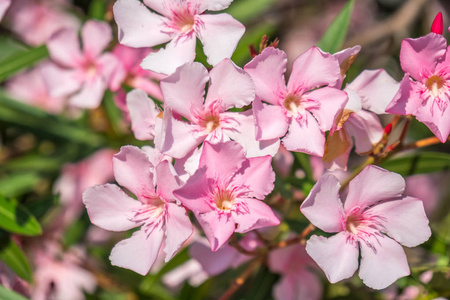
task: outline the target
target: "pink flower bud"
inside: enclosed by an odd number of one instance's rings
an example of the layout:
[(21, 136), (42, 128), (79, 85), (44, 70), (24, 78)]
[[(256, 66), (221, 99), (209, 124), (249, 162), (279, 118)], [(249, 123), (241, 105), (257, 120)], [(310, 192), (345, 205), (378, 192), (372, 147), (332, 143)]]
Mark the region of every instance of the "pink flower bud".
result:
[(436, 16), (432, 24), (431, 28), (431, 32), (438, 34), (443, 34), (443, 21), (442, 14), (440, 11)]

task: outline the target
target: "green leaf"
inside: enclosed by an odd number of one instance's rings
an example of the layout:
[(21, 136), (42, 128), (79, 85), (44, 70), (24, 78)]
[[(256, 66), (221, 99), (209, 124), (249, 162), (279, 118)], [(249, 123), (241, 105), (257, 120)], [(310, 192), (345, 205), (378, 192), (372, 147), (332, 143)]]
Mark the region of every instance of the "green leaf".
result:
[(276, 0), (257, 0), (259, 1), (251, 0), (239, 0), (241, 1), (236, 1), (226, 10), (224, 12), (228, 13), (240, 22), (248, 24), (258, 18), (263, 13), (267, 11), (272, 7)]
[(0, 285), (0, 299), (5, 300), (27, 300), (26, 298), (22, 296), (11, 290), (7, 289)]
[(31, 172), (22, 173), (24, 172), (19, 172), (13, 174), (4, 176), (0, 178), (0, 193), (7, 197), (14, 197), (19, 196), (31, 191), (36, 187), (40, 180), (40, 176), (37, 173)]
[(14, 272), (20, 277), (28, 282), (32, 282), (32, 272), (29, 264), (24, 254), (17, 244), (10, 239), (5, 232), (2, 231), (0, 234), (0, 260), (4, 263)]
[(346, 37), (351, 17), (354, 4), (355, 0), (349, 0), (341, 11), (333, 21), (319, 42), (318, 47), (322, 50), (326, 52), (333, 53), (337, 52), (341, 47)]
[(42, 46), (30, 49), (7, 57), (0, 62), (0, 82), (1, 82), (15, 74), (19, 71), (25, 68), (33, 65), (44, 58), (48, 57), (48, 52), (46, 46)]
[(18, 202), (13, 200), (9, 200), (3, 196), (0, 196), (0, 228), (13, 233), (30, 236), (38, 235), (42, 234), (42, 230), (39, 223), (33, 215)]
[(27, 48), (24, 44), (17, 41), (5, 35), (1, 35), (3, 36), (0, 36), (0, 61), (4, 60), (6, 58), (11, 56), (12, 55), (16, 55), (21, 52), (23, 52), (27, 50)]
[(434, 152), (423, 152), (410, 155), (392, 159), (385, 161), (380, 164), (381, 167), (404, 176), (423, 173), (427, 173), (439, 171), (448, 171), (450, 168), (450, 154), (446, 153)]
[(100, 20), (104, 20), (104, 18), (106, 10), (107, 1), (103, 0), (91, 0), (89, 5), (88, 14), (91, 18), (97, 19)]

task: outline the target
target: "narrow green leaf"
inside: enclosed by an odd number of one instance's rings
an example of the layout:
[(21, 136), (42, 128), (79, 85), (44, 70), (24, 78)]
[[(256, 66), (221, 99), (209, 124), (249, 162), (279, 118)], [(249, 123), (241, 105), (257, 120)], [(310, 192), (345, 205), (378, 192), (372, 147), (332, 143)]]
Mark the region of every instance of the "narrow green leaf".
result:
[(14, 197), (22, 195), (33, 190), (40, 181), (40, 177), (37, 173), (31, 172), (27, 172), (25, 173), (21, 172), (19, 173), (15, 173), (8, 175), (2, 176), (0, 179), (0, 193), (7, 197)]
[(319, 40), (318, 46), (322, 51), (333, 53), (337, 52), (341, 47), (346, 37), (353, 9), (354, 4), (354, 0), (349, 0), (347, 3), (330, 25), (320, 41)]
[(450, 168), (450, 154), (446, 153), (434, 152), (424, 152), (406, 156), (405, 156), (388, 160), (381, 163), (380, 166), (386, 169), (399, 174), (405, 176), (422, 173), (428, 173), (438, 171), (448, 171)]
[(104, 18), (106, 10), (107, 1), (103, 0), (91, 0), (89, 5), (88, 14), (91, 18), (97, 19), (100, 20), (104, 20)]
[(235, 1), (225, 12), (230, 14), (236, 19), (241, 22), (247, 24), (253, 21), (259, 17), (265, 12), (269, 10), (275, 2), (277, 0), (260, 0), (256, 1), (252, 0), (242, 0), (238, 1)]
[(0, 228), (13, 233), (30, 236), (38, 235), (42, 233), (41, 227), (39, 223), (33, 215), (25, 208), (21, 204), (14, 200), (10, 200), (4, 197), (5, 196), (0, 196)]
[(0, 299), (5, 300), (27, 300), (26, 298), (22, 296), (11, 290), (7, 289), (0, 285)]
[(30, 282), (32, 281), (32, 272), (30, 266), (26, 257), (22, 251), (17, 245), (17, 244), (10, 239), (5, 232), (1, 232), (0, 237), (0, 260), (4, 263), (14, 272), (21, 278)]
[(1, 36), (0, 37), (0, 61), (4, 60), (6, 58), (11, 56), (12, 55), (16, 55), (19, 53), (27, 50), (27, 48), (24, 44), (17, 41), (8, 36), (4, 35), (3, 35)]
[(1, 82), (15, 74), (19, 71), (25, 68), (33, 65), (44, 58), (48, 57), (48, 52), (46, 46), (42, 46), (30, 49), (7, 57), (0, 62), (0, 82)]

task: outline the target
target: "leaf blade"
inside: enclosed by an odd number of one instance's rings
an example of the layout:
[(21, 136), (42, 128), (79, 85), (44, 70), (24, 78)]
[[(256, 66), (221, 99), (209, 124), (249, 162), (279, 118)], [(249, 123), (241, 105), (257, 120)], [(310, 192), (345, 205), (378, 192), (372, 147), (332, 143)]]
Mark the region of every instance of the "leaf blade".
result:
[(21, 205), (16, 201), (8, 200), (5, 196), (0, 196), (0, 228), (13, 233), (29, 236), (33, 236), (42, 234), (42, 229), (39, 223), (36, 218)]

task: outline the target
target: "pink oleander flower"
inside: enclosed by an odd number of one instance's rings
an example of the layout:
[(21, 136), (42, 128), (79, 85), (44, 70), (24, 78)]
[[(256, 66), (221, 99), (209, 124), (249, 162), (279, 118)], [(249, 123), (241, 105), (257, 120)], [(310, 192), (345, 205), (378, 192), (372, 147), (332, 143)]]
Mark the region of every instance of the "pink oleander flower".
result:
[(132, 130), (136, 139), (141, 140), (153, 140), (155, 136), (155, 129), (156, 117), (160, 112), (153, 100), (148, 97), (146, 92), (139, 89), (135, 89), (128, 93), (126, 97), (126, 102), (130, 118)]
[(339, 89), (333, 88), (342, 78), (338, 59), (327, 53), (323, 53), (319, 48), (314, 47), (302, 54), (294, 61), (291, 76), (286, 86), (284, 75), (287, 63), (286, 54), (279, 49), (268, 47), (244, 67), (245, 71), (249, 73), (255, 84), (257, 98), (253, 103), (253, 110), (256, 126), (256, 140), (261, 141), (282, 137), (282, 141), (287, 150), (302, 152), (323, 157), (325, 141), (325, 131), (330, 130), (336, 117), (343, 109), (348, 99), (347, 94)]
[(57, 32), (48, 41), (47, 46), (51, 59), (59, 65), (59, 67), (49, 67), (42, 71), (46, 83), (49, 87), (51, 95), (57, 97), (68, 96), (70, 105), (82, 108), (94, 108), (98, 107), (109, 84), (112, 79), (112, 75), (120, 66), (116, 57), (111, 53), (101, 53), (112, 40), (112, 32), (110, 26), (104, 22), (91, 20), (86, 22), (81, 31), (81, 46), (77, 31), (70, 29), (65, 29)]
[(350, 182), (347, 196), (344, 202), (340, 199), (339, 193), (341, 186), (336, 177), (329, 175), (321, 177), (311, 191), (309, 196), (302, 204), (300, 210), (309, 220), (312, 224), (324, 231), (337, 234), (328, 238), (314, 235), (307, 242), (306, 251), (325, 273), (330, 282), (334, 283), (352, 276), (358, 268), (358, 260), (361, 255), (359, 276), (367, 286), (376, 289), (381, 289), (385, 288), (400, 278), (410, 274), (406, 256), (401, 246), (414, 247), (426, 241), (430, 237), (431, 233), (421, 200), (403, 195), (405, 187), (405, 181), (401, 176), (378, 167), (371, 165), (367, 167)]
[(189, 178), (184, 186), (173, 192), (185, 207), (194, 212), (210, 244), (212, 251), (217, 251), (228, 239), (234, 232), (243, 233), (263, 227), (279, 225), (279, 221), (269, 206), (261, 200), (272, 191), (274, 187), (275, 174), (271, 168), (271, 156), (257, 157), (247, 159), (241, 146), (234, 142), (230, 141), (214, 145), (208, 142), (204, 143), (198, 170)]
[(353, 81), (344, 88), (350, 98), (344, 109), (335, 122), (336, 126), (332, 130), (327, 139), (325, 152), (323, 159), (328, 170), (342, 169), (346, 171), (349, 155), (355, 143), (355, 152), (363, 155), (372, 151), (374, 145), (380, 141), (383, 135), (383, 128), (376, 114), (384, 114), (386, 106), (398, 90), (399, 84), (383, 69), (377, 70), (365, 70)]
[(3, 17), (6, 12), (6, 11), (9, 7), (11, 3), (11, 0), (0, 0), (0, 21), (1, 21)]
[(194, 61), (195, 53), (196, 37), (200, 39), (209, 64), (215, 65), (226, 58), (230, 58), (234, 51), (238, 42), (244, 33), (245, 27), (228, 14), (203, 14), (206, 10), (215, 11), (223, 10), (229, 6), (233, 0), (144, 0), (144, 4), (136, 0), (118, 0), (114, 6), (114, 16), (119, 28), (119, 42), (130, 47), (150, 47), (169, 42), (165, 47), (157, 52), (150, 53), (140, 65), (144, 68), (158, 73), (169, 74), (174, 72), (176, 68), (186, 63)]
[(62, 112), (66, 105), (66, 101), (65, 97), (52, 97), (49, 90), (42, 77), (42, 71), (48, 66), (53, 64), (48, 61), (39, 64), (35, 67), (17, 75), (7, 81), (5, 89), (10, 96), (16, 100), (45, 110), (51, 113), (58, 113)]
[(59, 30), (64, 29), (78, 30), (80, 26), (80, 21), (76, 16), (68, 12), (69, 5), (66, 1), (48, 0), (44, 1), (40, 0), (15, 0), (11, 2), (11, 6), (5, 18), (7, 22), (8, 27), (26, 43), (33, 46), (37, 46), (45, 44), (50, 37)]
[(156, 165), (152, 164), (147, 153), (134, 146), (124, 146), (119, 153), (114, 156), (113, 163), (115, 178), (118, 183), (136, 196), (137, 200), (130, 197), (116, 185), (111, 184), (99, 185), (89, 188), (82, 196), (92, 223), (104, 229), (112, 231), (123, 231), (137, 227), (141, 227), (131, 237), (118, 243), (111, 252), (110, 259), (113, 265), (129, 269), (143, 275), (147, 274), (155, 261), (164, 239), (165, 245), (164, 251), (166, 255), (165, 261), (170, 260), (190, 236), (193, 230), (188, 216), (184, 207), (178, 205), (172, 192), (180, 186), (172, 171), (171, 165), (167, 160), (163, 160)]
[[(255, 128), (252, 111), (236, 112), (228, 111), (232, 108), (241, 108), (251, 103), (255, 96), (253, 83), (249, 75), (239, 68), (230, 59), (226, 59), (217, 65), (208, 73), (207, 69), (200, 63), (188, 63), (178, 68), (175, 73), (161, 80), (161, 87), (164, 97), (164, 111), (163, 120), (157, 120), (155, 145), (163, 153), (178, 158), (183, 158), (205, 140), (215, 144), (231, 140), (236, 141), (244, 147), (247, 157), (270, 155), (274, 156), (279, 147), (279, 142), (278, 138), (265, 141), (257, 141), (254, 136)], [(207, 83), (209, 83), (207, 96), (204, 100), (205, 88)], [(184, 117), (187, 122), (183, 121), (180, 117)]]
[(386, 109), (387, 113), (406, 115), (414, 115), (419, 121), (424, 123), (436, 136), (443, 144), (447, 139), (450, 132), (450, 115), (449, 111), (450, 93), (450, 51), (448, 51), (446, 40), (441, 34), (431, 33), (425, 36), (415, 39), (407, 39), (403, 40), (400, 53), (400, 60), (401, 66), (405, 74), (400, 84), (400, 89)]
[(315, 264), (307, 254), (304, 245), (297, 244), (292, 246), (277, 249), (270, 251), (268, 261), (268, 266), (271, 271), (281, 275), (280, 281), (274, 285), (273, 291), (273, 295), (276, 300), (294, 300), (301, 299), (316, 300), (321, 299), (322, 291), (321, 283), (312, 270), (315, 266)]

